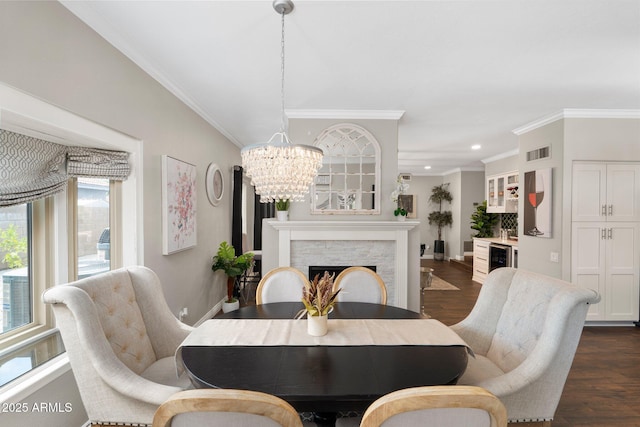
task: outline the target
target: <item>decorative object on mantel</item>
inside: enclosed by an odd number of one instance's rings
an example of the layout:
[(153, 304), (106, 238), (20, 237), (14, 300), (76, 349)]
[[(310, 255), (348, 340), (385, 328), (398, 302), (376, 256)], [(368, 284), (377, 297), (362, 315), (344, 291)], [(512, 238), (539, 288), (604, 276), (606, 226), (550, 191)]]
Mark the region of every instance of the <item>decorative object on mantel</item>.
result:
[(223, 304), (222, 308), (224, 313), (239, 309), (239, 300), (235, 297), (236, 285), (236, 279), (240, 276), (247, 270), (253, 267), (254, 257), (253, 253), (248, 252), (238, 256), (235, 255), (235, 249), (224, 240), (220, 245), (218, 250), (212, 261), (212, 271), (223, 270), (227, 277), (227, 299)]
[(394, 211), (394, 216), (400, 221), (404, 221), (408, 213), (407, 209), (403, 206), (402, 202), (405, 191), (407, 191), (410, 185), (404, 181), (402, 175), (398, 175), (396, 182), (396, 188), (391, 194), (391, 200), (396, 204), (396, 208)]
[(282, 221), (287, 221), (288, 219), (288, 210), (290, 206), (290, 200), (288, 199), (278, 199), (275, 203), (277, 220)]
[(405, 220), (407, 216), (407, 211), (404, 209), (399, 207), (394, 210), (394, 215), (398, 221), (403, 221)]
[(430, 225), (436, 225), (438, 232), (438, 239), (434, 241), (434, 259), (440, 261), (444, 260), (445, 247), (442, 238), (442, 228), (445, 226), (451, 226), (453, 221), (452, 215), (452, 211), (443, 211), (442, 206), (443, 200), (450, 203), (452, 200), (452, 196), (448, 189), (448, 183), (444, 183), (433, 187), (431, 196), (429, 198), (429, 202), (438, 204), (438, 210), (430, 213), (428, 217), (428, 221)]
[[(284, 17), (294, 9), (293, 1), (287, 0), (274, 0), (273, 6), (277, 13), (281, 14), (281, 122), (280, 131), (275, 133), (266, 144), (256, 144), (245, 147), (241, 150), (242, 165), (255, 188), (255, 192), (260, 195), (260, 202), (265, 203), (281, 199), (288, 199), (294, 201), (302, 201), (309, 190), (322, 165), (323, 151), (316, 147), (291, 143), (285, 129), (284, 86), (285, 46)], [(275, 137), (280, 137), (280, 143), (272, 143)]]
[(332, 308), (341, 289), (333, 291), (333, 284), (334, 276), (325, 271), (321, 279), (317, 274), (312, 281), (306, 283), (303, 290), (302, 299), (305, 308), (299, 312), (296, 318), (300, 318), (307, 314), (307, 325), (308, 333), (313, 336), (321, 336), (326, 335), (328, 328), (328, 315)]

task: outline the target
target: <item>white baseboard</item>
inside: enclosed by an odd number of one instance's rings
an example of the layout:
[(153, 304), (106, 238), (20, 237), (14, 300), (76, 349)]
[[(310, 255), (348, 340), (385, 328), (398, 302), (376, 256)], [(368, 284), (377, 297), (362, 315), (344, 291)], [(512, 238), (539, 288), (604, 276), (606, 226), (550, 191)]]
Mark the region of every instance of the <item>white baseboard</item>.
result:
[(193, 325), (193, 327), (197, 327), (206, 321), (212, 318), (222, 309), (222, 305), (224, 301), (224, 298), (221, 300), (216, 304), (199, 320)]

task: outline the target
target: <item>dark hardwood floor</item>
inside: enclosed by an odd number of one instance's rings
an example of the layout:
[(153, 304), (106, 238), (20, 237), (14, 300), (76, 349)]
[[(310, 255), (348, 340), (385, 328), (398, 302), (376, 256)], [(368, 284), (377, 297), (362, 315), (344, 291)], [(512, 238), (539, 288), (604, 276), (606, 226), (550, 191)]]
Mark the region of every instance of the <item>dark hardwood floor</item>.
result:
[[(553, 422), (551, 427), (581, 427), (586, 426), (611, 427), (615, 426), (640, 427), (640, 327), (585, 327)], [(472, 308), (482, 285), (471, 280), (471, 273), (453, 266), (448, 262), (441, 262), (430, 260), (422, 260), (422, 265), (434, 268), (434, 274), (459, 287), (462, 291), (426, 291), (425, 312), (449, 326), (463, 319)]]

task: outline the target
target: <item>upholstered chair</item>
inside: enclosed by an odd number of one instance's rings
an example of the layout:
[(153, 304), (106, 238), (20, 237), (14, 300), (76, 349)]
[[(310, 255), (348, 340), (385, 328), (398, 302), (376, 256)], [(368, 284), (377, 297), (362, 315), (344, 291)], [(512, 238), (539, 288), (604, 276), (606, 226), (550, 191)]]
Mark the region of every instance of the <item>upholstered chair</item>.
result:
[(372, 403), (363, 416), (360, 427), (381, 427), (431, 426), (464, 427), (468, 426), (479, 427), (507, 427), (506, 409), (497, 397), (482, 388), (470, 386), (427, 386), (399, 390), (388, 394), (378, 399)]
[(190, 427), (194, 426), (203, 427), (225, 426), (244, 427), (303, 427), (299, 415), (289, 403), (275, 396), (255, 391), (227, 389), (201, 389), (199, 390), (189, 390), (177, 393), (160, 406), (155, 415), (152, 427)]
[(302, 292), (305, 285), (308, 281), (304, 274), (300, 271), (292, 267), (279, 267), (269, 271), (263, 276), (258, 285), (256, 292), (256, 304), (261, 304), (279, 302), (300, 302), (302, 298)]
[(138, 266), (119, 269), (66, 284), (53, 287), (43, 294), (43, 301), (52, 305), (55, 316), (85, 408), (93, 425), (151, 425), (156, 409), (173, 394), (189, 387), (189, 381), (185, 374), (178, 378), (174, 355), (176, 349), (192, 329), (176, 319), (165, 302), (160, 281), (154, 272), (147, 268)]
[(483, 285), (474, 308), (466, 318), (451, 328), (466, 341), (476, 355), (470, 358), (467, 369), (457, 384), (475, 385), (486, 389), (498, 397), (506, 405), (509, 422), (534, 422), (550, 425), (561, 396), (583, 328), (589, 304), (597, 303), (601, 297), (593, 290), (576, 286), (562, 280), (519, 269), (499, 268), (490, 273)]
[(387, 300), (387, 294), (386, 287), (381, 277), (374, 271), (368, 268), (359, 266), (354, 266), (343, 270), (336, 278), (334, 282), (334, 291), (342, 289), (337, 297), (337, 301), (342, 302), (364, 302), (382, 304), (386, 304)]

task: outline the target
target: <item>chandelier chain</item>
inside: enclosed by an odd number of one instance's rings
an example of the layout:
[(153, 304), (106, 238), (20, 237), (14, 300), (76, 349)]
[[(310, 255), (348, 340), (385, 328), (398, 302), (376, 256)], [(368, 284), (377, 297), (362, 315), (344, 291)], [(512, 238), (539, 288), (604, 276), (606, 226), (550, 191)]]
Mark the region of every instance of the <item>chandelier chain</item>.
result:
[(285, 98), (284, 94), (285, 76), (285, 14), (284, 9), (281, 15), (281, 132), (285, 134)]

